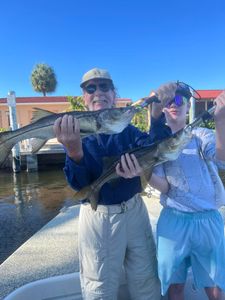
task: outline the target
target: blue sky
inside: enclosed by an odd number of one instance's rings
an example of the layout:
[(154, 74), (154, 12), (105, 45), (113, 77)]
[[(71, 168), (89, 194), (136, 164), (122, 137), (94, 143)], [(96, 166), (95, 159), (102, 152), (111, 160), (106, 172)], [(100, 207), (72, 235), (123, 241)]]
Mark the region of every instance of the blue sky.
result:
[(8, 90), (14, 90), (17, 96), (37, 96), (42, 95), (33, 91), (30, 81), (30, 77), (33, 67), (38, 63), (47, 63), (54, 69), (57, 76), (58, 84), (56, 91), (52, 95), (80, 95), (81, 91), (79, 85), (82, 74), (95, 66), (108, 69), (112, 76), (120, 96), (136, 100), (149, 94), (151, 90), (155, 89), (162, 83), (173, 80), (185, 81), (197, 89), (225, 89), (225, 0), (212, 1), (206, 0), (171, 1), (165, 0), (126, 1), (122, 0), (107, 1), (71, 0), (41, 0), (37, 1), (29, 0), (2, 0), (0, 6), (0, 97), (6, 97)]

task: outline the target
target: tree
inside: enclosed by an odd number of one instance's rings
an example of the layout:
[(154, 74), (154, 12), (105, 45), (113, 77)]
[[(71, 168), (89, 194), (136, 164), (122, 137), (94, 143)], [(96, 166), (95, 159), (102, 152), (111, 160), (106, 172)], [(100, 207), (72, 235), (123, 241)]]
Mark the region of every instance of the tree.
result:
[(146, 108), (142, 110), (134, 115), (134, 116), (131, 123), (142, 131), (146, 131), (146, 133), (149, 129), (148, 126), (149, 128), (148, 119), (148, 111)]
[(69, 106), (68, 111), (74, 111), (72, 110), (81, 111), (85, 111), (86, 109), (86, 108), (83, 101), (83, 97), (81, 96), (74, 97), (72, 96), (68, 96), (67, 99), (69, 103), (70, 101), (70, 108)]
[(46, 96), (46, 93), (50, 93), (55, 91), (57, 84), (56, 76), (53, 69), (49, 66), (46, 64), (37, 64), (34, 68), (31, 75), (31, 80), (33, 88), (35, 91), (43, 93), (43, 96)]

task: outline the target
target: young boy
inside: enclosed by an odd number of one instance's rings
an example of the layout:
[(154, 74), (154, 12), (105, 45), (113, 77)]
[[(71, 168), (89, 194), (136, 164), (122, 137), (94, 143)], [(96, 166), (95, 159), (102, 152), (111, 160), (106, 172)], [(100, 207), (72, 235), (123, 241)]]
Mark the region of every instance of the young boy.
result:
[[(193, 271), (194, 281), (197, 288), (204, 288), (209, 300), (219, 300), (223, 299), (221, 290), (225, 290), (225, 257), (224, 224), (218, 208), (225, 204), (225, 191), (216, 168), (225, 168), (225, 91), (215, 99), (216, 110), (214, 114), (216, 129), (215, 133), (211, 130), (204, 128), (193, 128), (193, 137), (176, 161), (169, 161), (155, 168), (154, 173), (150, 180), (150, 184), (161, 192), (160, 201), (163, 206), (157, 225), (157, 245), (158, 271), (161, 284), (161, 291), (164, 296), (168, 290), (169, 300), (184, 300), (184, 287), (187, 275), (187, 270), (191, 266)], [(178, 95), (165, 102), (163, 110), (167, 124), (174, 133), (185, 127), (187, 113), (190, 107), (189, 99)], [(126, 177), (138, 176), (143, 171), (134, 156), (129, 157), (126, 153), (126, 175), (119, 171), (121, 176)]]

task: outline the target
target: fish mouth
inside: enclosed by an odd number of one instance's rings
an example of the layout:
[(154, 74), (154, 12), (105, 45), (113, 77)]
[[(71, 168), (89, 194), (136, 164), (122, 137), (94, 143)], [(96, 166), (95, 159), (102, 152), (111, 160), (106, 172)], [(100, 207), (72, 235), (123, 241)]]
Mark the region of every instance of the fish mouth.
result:
[(136, 111), (135, 110), (132, 106), (130, 109), (129, 107), (129, 109), (125, 111), (123, 115), (129, 117), (133, 117)]

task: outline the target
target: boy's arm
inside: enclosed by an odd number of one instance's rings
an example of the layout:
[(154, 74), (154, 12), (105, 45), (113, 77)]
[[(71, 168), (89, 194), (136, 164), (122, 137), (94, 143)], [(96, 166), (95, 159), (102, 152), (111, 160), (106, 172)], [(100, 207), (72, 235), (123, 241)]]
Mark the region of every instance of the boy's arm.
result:
[(159, 191), (164, 194), (168, 194), (167, 193), (169, 189), (169, 184), (167, 180), (166, 179), (166, 178), (159, 177), (159, 176), (153, 173), (149, 181), (149, 183), (151, 186)]
[(174, 98), (177, 87), (177, 84), (173, 82), (169, 82), (160, 86), (156, 91), (151, 93), (150, 96), (156, 95), (157, 97), (160, 101), (160, 103), (153, 102), (150, 108), (151, 116), (150, 135), (153, 141), (159, 140), (167, 137), (172, 134), (170, 127), (169, 127), (165, 124), (166, 122), (165, 116), (163, 112), (163, 108), (166, 102)]
[(215, 100), (216, 108), (214, 114), (215, 123), (216, 131), (216, 157), (218, 160), (225, 161), (225, 91), (223, 91)]

